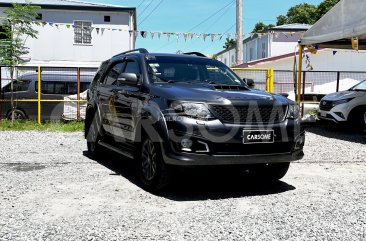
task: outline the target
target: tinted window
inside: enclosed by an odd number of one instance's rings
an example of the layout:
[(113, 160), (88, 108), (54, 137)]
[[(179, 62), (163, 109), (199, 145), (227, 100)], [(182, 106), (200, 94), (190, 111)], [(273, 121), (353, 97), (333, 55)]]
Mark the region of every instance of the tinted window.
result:
[(168, 57), (156, 56), (156, 58), (147, 61), (149, 77), (151, 82), (167, 82), (171, 81), (175, 82), (198, 83), (221, 85), (245, 85), (235, 73), (222, 63), (218, 61), (210, 59), (198, 58)]
[(122, 71), (124, 66), (124, 63), (119, 63), (110, 69), (105, 79), (104, 84), (107, 85), (112, 85), (116, 84), (116, 81), (118, 77)]
[[(30, 81), (28, 80), (17, 80), (13, 82), (13, 90), (14, 92), (27, 91), (29, 86)], [(11, 84), (8, 85), (4, 87), (4, 92), (11, 92)]]
[[(71, 82), (67, 82), (66, 85), (66, 94), (72, 95), (77, 94), (77, 83)], [(81, 82), (80, 85), (80, 93), (81, 93), (88, 89), (90, 84), (86, 82)]]
[(126, 63), (126, 68), (124, 72), (127, 73), (135, 73), (137, 75), (141, 74), (140, 73), (140, 71), (138, 63), (135, 61), (130, 61)]
[[(41, 93), (46, 94), (65, 94), (65, 82), (45, 81), (43, 81), (42, 84), (41, 89)], [(36, 81), (35, 83), (35, 87), (36, 93), (38, 90), (38, 81)]]

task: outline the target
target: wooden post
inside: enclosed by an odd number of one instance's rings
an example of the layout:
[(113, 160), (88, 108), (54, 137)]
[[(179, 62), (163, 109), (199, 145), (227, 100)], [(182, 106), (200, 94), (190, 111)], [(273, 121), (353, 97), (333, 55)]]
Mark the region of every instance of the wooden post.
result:
[(77, 120), (80, 121), (80, 69), (78, 66), (77, 71)]

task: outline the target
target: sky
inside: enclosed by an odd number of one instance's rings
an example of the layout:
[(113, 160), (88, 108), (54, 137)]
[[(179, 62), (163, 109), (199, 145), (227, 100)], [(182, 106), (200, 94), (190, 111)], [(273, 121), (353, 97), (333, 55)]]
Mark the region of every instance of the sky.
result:
[[(186, 41), (182, 35), (178, 40), (175, 36), (168, 38), (162, 34), (160, 40), (156, 33), (153, 38), (149, 35), (145, 38), (139, 36), (136, 41), (136, 48), (145, 48), (150, 52), (176, 53), (177, 51), (188, 52), (197, 51), (206, 54), (214, 54), (222, 51), (227, 34), (235, 34), (236, 0), (85, 0), (83, 1), (117, 5), (131, 7), (137, 7), (137, 30), (150, 32), (209, 33), (226, 34), (221, 40), (217, 38), (213, 42), (209, 36), (204, 41), (202, 37)], [(266, 24), (276, 24), (276, 17), (279, 15), (286, 15), (287, 11), (290, 7), (300, 3), (308, 3), (317, 5), (323, 0), (243, 0), (243, 32), (248, 35), (253, 29), (255, 24), (260, 21)]]

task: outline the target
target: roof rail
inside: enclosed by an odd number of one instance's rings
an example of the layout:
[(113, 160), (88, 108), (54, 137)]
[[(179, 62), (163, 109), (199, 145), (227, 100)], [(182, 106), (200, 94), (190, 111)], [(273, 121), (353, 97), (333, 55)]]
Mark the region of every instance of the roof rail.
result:
[(199, 52), (187, 52), (182, 54), (189, 55), (195, 55), (201, 57), (207, 57), (207, 56)]
[(137, 49), (131, 50), (120, 53), (114, 56), (115, 57), (120, 55), (134, 52), (145, 53), (145, 54), (150, 53), (144, 48), (139, 48)]

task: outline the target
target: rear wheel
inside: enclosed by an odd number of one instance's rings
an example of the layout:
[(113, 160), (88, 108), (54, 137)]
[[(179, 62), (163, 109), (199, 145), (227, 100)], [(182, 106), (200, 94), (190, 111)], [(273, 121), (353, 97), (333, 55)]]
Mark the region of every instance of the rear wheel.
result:
[(279, 180), (285, 176), (289, 168), (290, 164), (289, 162), (285, 162), (283, 163), (276, 163), (260, 164), (256, 165), (252, 168), (249, 171), (252, 177), (259, 180), (270, 181), (274, 181)]
[(9, 111), (9, 113), (7, 115), (7, 119), (11, 120), (13, 117), (14, 115), (14, 120), (24, 120), (26, 119), (26, 115), (23, 111), (18, 109), (14, 109), (13, 111)]
[(162, 158), (161, 152), (158, 144), (153, 142), (148, 136), (143, 142), (141, 149), (140, 163), (139, 168), (140, 178), (144, 188), (149, 191), (157, 191), (163, 189), (168, 184), (170, 177), (168, 166), (164, 162)]
[(366, 107), (360, 107), (362, 108), (357, 108), (353, 110), (350, 114), (348, 122), (350, 128), (354, 129), (355, 130), (364, 130), (366, 127)]

